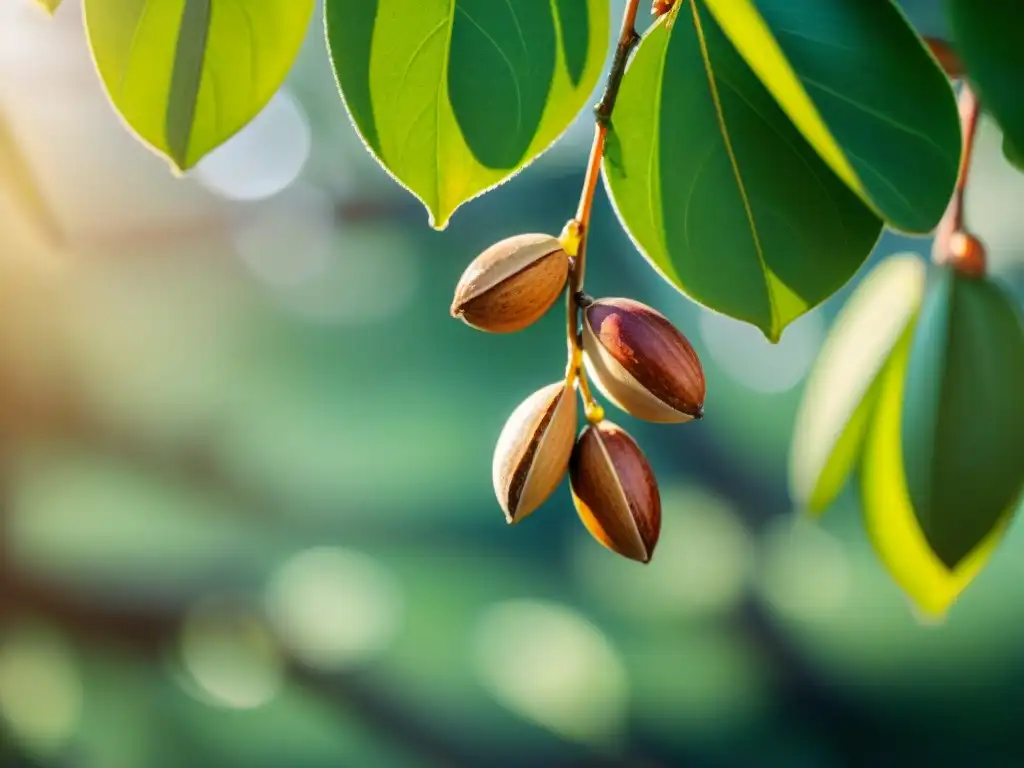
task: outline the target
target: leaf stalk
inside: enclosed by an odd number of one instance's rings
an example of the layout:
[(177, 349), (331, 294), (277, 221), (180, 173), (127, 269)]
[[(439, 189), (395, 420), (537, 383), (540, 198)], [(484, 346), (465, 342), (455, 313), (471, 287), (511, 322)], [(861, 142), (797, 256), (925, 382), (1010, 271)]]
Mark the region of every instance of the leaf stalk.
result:
[(958, 99), (958, 106), (962, 129), (962, 150), (958, 174), (952, 197), (937, 229), (932, 251), (933, 262), (937, 264), (949, 264), (965, 275), (975, 277), (983, 276), (987, 270), (985, 248), (978, 238), (969, 232), (964, 225), (964, 200), (981, 111), (980, 99), (969, 83), (963, 81)]

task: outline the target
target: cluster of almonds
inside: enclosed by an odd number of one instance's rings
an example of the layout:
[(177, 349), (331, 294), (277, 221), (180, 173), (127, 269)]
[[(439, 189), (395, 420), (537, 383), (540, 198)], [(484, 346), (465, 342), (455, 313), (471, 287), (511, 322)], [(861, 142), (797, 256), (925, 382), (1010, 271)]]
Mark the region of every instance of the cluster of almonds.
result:
[[(706, 384), (700, 360), (686, 338), (660, 313), (641, 303), (620, 297), (594, 300), (580, 295), (570, 296), (570, 326), (576, 326), (575, 306), (581, 307), (583, 320), (570, 342), (570, 362), (565, 378), (535, 391), (514, 410), (500, 434), (493, 459), (494, 491), (510, 525), (530, 515), (552, 494), (568, 471), (574, 503), (583, 524), (602, 545), (628, 558), (645, 563), (650, 561), (661, 530), (661, 501), (655, 477), (639, 446), (622, 428), (604, 419), (603, 409), (590, 399), (586, 374), (610, 401), (634, 417), (658, 423), (678, 423), (702, 418)], [(487, 249), (470, 264), (458, 283), (450, 313), (473, 327), (487, 332), (506, 333), (524, 329), (547, 312), (566, 288), (576, 247), (570, 240), (571, 225), (560, 238), (542, 234), (523, 234), (503, 240)], [(583, 396), (589, 423), (577, 437), (576, 387)], [(586, 373), (579, 369), (580, 349)]]

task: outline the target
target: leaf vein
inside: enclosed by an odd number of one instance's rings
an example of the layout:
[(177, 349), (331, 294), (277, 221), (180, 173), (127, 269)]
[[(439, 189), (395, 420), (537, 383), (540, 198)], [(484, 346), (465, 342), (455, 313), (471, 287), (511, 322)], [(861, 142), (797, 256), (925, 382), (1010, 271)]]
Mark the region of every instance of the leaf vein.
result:
[(119, 96), (123, 97), (124, 84), (131, 69), (131, 61), (133, 57), (141, 30), (144, 25), (145, 19), (152, 5), (147, 1), (143, 6), (135, 25), (124, 62), (124, 66), (119, 79), (117, 91)]
[(520, 23), (513, 6), (511, 0), (505, 0), (506, 5), (507, 5), (512, 16), (513, 22), (516, 28), (524, 53), (528, 53), (528, 46)]
[(733, 148), (717, 86), (716, 77), (710, 57), (701, 19), (696, 3), (690, 2), (693, 20), (708, 81), (711, 98), (713, 103), (720, 132), (731, 166), (751, 232), (755, 252), (760, 263), (771, 315), (771, 337), (775, 336), (780, 323), (779, 312), (770, 283), (768, 267), (760, 240), (755, 218), (735, 153)]
[(717, 78), (728, 87), (750, 110), (756, 117), (790, 149), (792, 154), (803, 166), (813, 179), (817, 186), (822, 192), (822, 196), (827, 200), (836, 213), (837, 219), (842, 223), (841, 227), (845, 241), (849, 242), (849, 233), (844, 222), (837, 202), (834, 197), (828, 194), (828, 190), (822, 179), (803, 153), (778, 129), (776, 125), (766, 118), (738, 87), (720, 74)]
[(512, 63), (505, 52), (493, 38), (461, 5), (456, 5), (456, 10), (461, 11), (464, 16), (478, 29), (497, 51), (509, 70), (516, 93), (516, 124), (517, 132), (522, 129), (522, 95), (518, 76)]
[(862, 111), (880, 121), (908, 134), (918, 138), (935, 149), (937, 154), (948, 164), (948, 159), (939, 144), (931, 137), (884, 114), (864, 103), (847, 95), (841, 93), (809, 77), (800, 75), (801, 82), (818, 89), (825, 93)]

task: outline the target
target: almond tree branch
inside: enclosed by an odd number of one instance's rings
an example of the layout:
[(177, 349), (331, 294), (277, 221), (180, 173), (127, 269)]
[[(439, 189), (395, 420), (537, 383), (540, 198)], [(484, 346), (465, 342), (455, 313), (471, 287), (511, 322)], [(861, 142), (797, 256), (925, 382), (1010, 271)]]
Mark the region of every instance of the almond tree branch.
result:
[(602, 97), (595, 109), (595, 131), (576, 217), (567, 226), (562, 238), (570, 258), (567, 298), (567, 331), (569, 354), (567, 377), (578, 382), (588, 420), (595, 423), (604, 418), (603, 410), (592, 395), (582, 365), (582, 340), (579, 332), (580, 310), (589, 301), (583, 292), (586, 261), (587, 234), (589, 229), (593, 202), (605, 149), (608, 128), (629, 57), (640, 39), (635, 27), (640, 0), (629, 0), (624, 13), (611, 70), (607, 79)]

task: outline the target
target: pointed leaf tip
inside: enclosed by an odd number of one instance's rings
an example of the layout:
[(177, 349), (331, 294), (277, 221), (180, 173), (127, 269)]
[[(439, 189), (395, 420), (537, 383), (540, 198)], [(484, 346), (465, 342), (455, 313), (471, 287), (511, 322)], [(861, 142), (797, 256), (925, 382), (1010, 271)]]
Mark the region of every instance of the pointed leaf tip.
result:
[(86, 32), (93, 61), (113, 106), (141, 142), (183, 171), (195, 166), (204, 156), (240, 131), (264, 108), (283, 83), (304, 41), (315, 0), (268, 0), (242, 7), (202, 0), (167, 3), (156, 0), (83, 0)]
[(431, 226), (442, 230), (453, 213), (464, 203), (507, 180), (549, 148), (571, 124), (597, 85), (607, 52), (611, 13), (609, 0), (495, 2), (491, 0), (452, 0), (442, 3), (405, 0), (325, 0), (325, 30), (335, 76), (351, 121), (372, 155), (390, 175), (425, 204), (436, 222)]
[(918, 523), (909, 495), (904, 474), (900, 428), (905, 379), (914, 328), (908, 328), (883, 371), (878, 403), (865, 441), (860, 485), (865, 523), (870, 541), (883, 565), (893, 579), (923, 614), (940, 619), (987, 563), (1006, 530), (1009, 512), (976, 548), (954, 568), (947, 567), (932, 551)]
[(814, 152), (700, 3), (688, 3), (657, 22), (644, 36), (623, 79), (615, 116), (616, 149), (614, 158), (606, 158), (602, 168), (617, 215), (638, 247), (666, 280), (706, 307), (757, 326), (771, 343), (777, 343), (787, 325), (825, 300), (850, 279), (869, 254), (881, 231), (881, 222)]
[(934, 272), (918, 321), (909, 358), (901, 429), (903, 458), (909, 495), (920, 526), (934, 552), (949, 567), (955, 567), (985, 539), (1024, 490), (1024, 339), (1024, 327), (1014, 301), (990, 280), (965, 277), (947, 267)]

